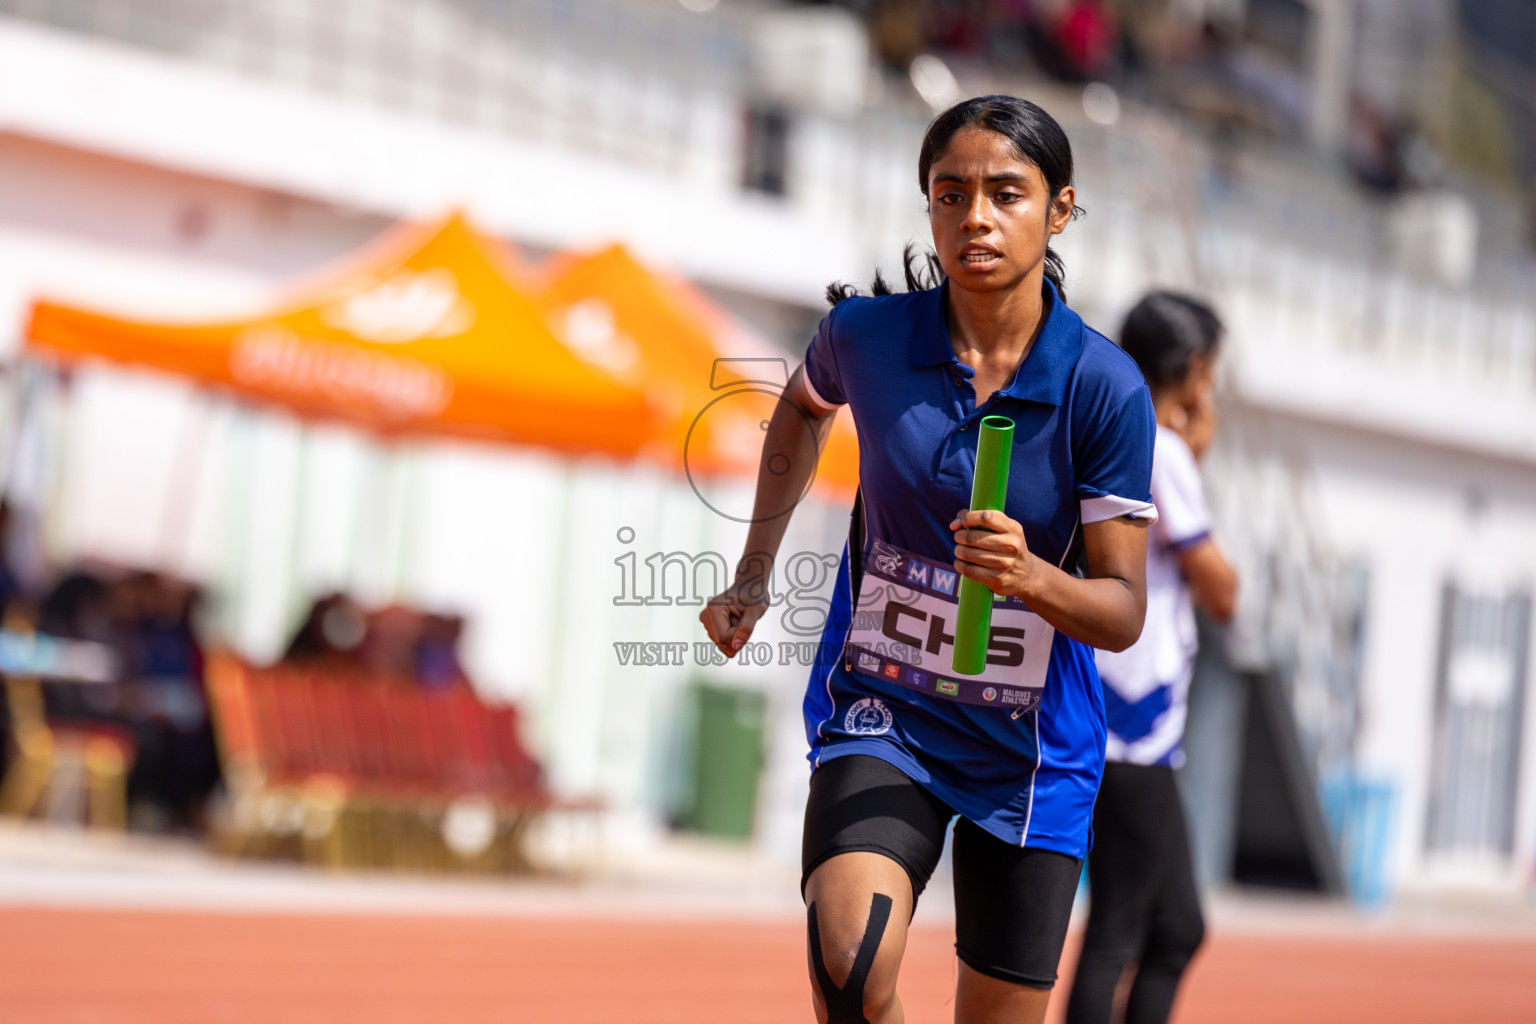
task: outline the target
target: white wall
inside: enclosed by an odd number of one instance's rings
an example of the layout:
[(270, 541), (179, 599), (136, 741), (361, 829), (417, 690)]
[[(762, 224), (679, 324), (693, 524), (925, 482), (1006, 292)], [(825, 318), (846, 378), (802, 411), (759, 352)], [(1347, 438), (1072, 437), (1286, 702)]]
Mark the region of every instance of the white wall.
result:
[[(1302, 419), (1235, 401), (1229, 404), (1225, 435), (1207, 470), (1223, 538), (1253, 554), (1287, 532), (1306, 531), (1314, 538), (1319, 574), (1348, 559), (1364, 563), (1369, 575), (1356, 771), (1392, 785), (1395, 803), (1390, 839), (1390, 876), (1402, 885), (1428, 884), (1437, 876), (1425, 849), (1442, 588), (1447, 581), (1476, 586), (1496, 594), (1536, 586), (1536, 467)], [(1517, 807), (1515, 859), (1481, 880), (1496, 887), (1516, 883), (1536, 852), (1536, 720), (1527, 698)], [(1291, 491), (1283, 503), (1267, 496), (1261, 478)]]

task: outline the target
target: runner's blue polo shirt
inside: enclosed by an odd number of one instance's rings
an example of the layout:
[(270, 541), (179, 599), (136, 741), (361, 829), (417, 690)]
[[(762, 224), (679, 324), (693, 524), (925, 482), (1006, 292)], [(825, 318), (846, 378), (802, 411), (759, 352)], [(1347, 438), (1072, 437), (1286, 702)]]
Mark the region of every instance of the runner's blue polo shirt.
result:
[(866, 753), (893, 764), (970, 820), (1005, 841), (1082, 857), (1087, 851), (1092, 810), (1104, 763), (1106, 734), (1103, 698), (1091, 648), (1055, 632), (1039, 700), (1027, 712), (951, 701), (853, 670), (842, 652), (853, 621), (854, 585), (874, 540), (928, 560), (953, 564), (954, 540), (948, 524), (969, 501), (980, 419), (997, 413), (1015, 421), (1005, 514), (1020, 522), (1031, 552), (1071, 571), (1082, 558), (1082, 525), (1123, 515), (1156, 520), (1150, 489), (1155, 423), (1150, 394), (1135, 363), (1070, 309), (1047, 280), (1043, 326), (1012, 380), (978, 407), (971, 381), (975, 372), (955, 355), (945, 320), (945, 286), (913, 293), (844, 299), (824, 317), (806, 353), (804, 373), (812, 401), (827, 410), (848, 404), (859, 437), (863, 549), (844, 550), (818, 660), (812, 667), (804, 708), (813, 768), (835, 757)]

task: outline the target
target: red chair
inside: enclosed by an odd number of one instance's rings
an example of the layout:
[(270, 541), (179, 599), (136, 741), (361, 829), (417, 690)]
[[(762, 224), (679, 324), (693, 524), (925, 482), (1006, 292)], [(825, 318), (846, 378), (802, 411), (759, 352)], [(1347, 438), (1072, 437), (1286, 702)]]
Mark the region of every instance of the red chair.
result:
[(454, 699), (463, 746), (463, 756), (471, 785), (479, 792), (490, 794), (497, 790), (499, 772), (484, 706), (470, 689), (464, 687), (455, 690)]
[(489, 742), (479, 715), (478, 702), (466, 688), (423, 695), (422, 703), (432, 740), (437, 779), (442, 787), (451, 794), (488, 793), (494, 789), (494, 772)]
[(323, 750), (310, 693), (310, 680), (306, 674), (285, 670), (273, 672), (272, 696), (279, 743), (288, 770), (294, 776), (303, 777), (328, 770), (323, 762)]
[(416, 791), (437, 791), (439, 781), (435, 771), (432, 735), (423, 704), (423, 695), (417, 690), (396, 686), (381, 687), (377, 693), (390, 777)]
[(484, 710), (485, 722), (504, 790), (515, 802), (538, 806), (544, 803), (542, 768), (529, 752), (522, 741), (520, 713), (516, 706), (508, 704), (486, 706)]
[(299, 773), (283, 741), (283, 733), (278, 708), (278, 682), (269, 672), (252, 672), (247, 675), (247, 685), (250, 701), (254, 746), (257, 753), (257, 761), (269, 784), (279, 784), (292, 780)]
[(242, 663), (227, 654), (213, 654), (208, 660), (206, 674), (206, 689), (213, 723), (222, 756), (226, 759), (259, 766), (262, 753), (250, 684), (251, 671)]
[(389, 748), (390, 743), (382, 693), (385, 687), (373, 680), (357, 679), (346, 683), (347, 710), (356, 740), (360, 775), (375, 785), (383, 785), (392, 776), (392, 766)]
[[(485, 706), (467, 685), (435, 693), (391, 682), (290, 668), (252, 670), (232, 658), (210, 667), (210, 700), (226, 762), (255, 765), (256, 771), (245, 772), (240, 806), (251, 812), (233, 820), (234, 849), (292, 850), (295, 836), (305, 857), (332, 866), (359, 864), (457, 870), (517, 870), (528, 868), (521, 838), (538, 813), (555, 807), (585, 809), (551, 799), (544, 785), (541, 768), (522, 740), (519, 710), (513, 705)], [(490, 847), (473, 855), (449, 851), (442, 830), (454, 803), (469, 798), (491, 801), (495, 809), (495, 832)]]
[(370, 776), (366, 755), (351, 707), (351, 687), (346, 681), (330, 677), (320, 677), (310, 685), (308, 695), (312, 703), (312, 719), (317, 729), (317, 754), (316, 769), (336, 775), (354, 786), (364, 783)]

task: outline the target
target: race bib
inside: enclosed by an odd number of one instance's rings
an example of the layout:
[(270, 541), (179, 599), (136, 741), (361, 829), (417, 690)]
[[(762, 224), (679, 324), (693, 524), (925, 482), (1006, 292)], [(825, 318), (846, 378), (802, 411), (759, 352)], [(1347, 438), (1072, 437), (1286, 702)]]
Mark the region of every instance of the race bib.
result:
[(1015, 598), (997, 599), (993, 604), (989, 648), (984, 672), (974, 676), (954, 674), (952, 663), (960, 577), (952, 565), (919, 556), (875, 538), (865, 562), (854, 620), (844, 649), (845, 665), (850, 671), (945, 699), (1024, 712), (1039, 706), (1049, 664), (1055, 629)]

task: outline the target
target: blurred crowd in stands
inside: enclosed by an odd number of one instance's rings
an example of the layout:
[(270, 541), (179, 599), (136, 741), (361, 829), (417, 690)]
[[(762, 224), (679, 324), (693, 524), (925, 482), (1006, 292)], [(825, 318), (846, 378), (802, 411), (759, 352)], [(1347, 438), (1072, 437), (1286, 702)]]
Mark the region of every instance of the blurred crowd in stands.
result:
[(372, 679), (436, 690), (471, 685), (457, 654), (464, 623), (463, 617), (424, 612), (401, 605), (388, 605), (370, 612), (346, 594), (333, 591), (315, 600), (284, 655), (283, 664), (318, 669), (329, 674), (366, 676)]
[(1062, 3), (1037, 0), (852, 0), (843, 5), (867, 16), (874, 47), (880, 58), (897, 71), (904, 71), (918, 54), (934, 52), (962, 60), (985, 60), (1005, 67), (1029, 64), (1059, 80), (1080, 82), (1111, 79), (1140, 60), (1134, 37), (1125, 31), (1112, 6), (1100, 0), (1068, 0)]
[[(106, 679), (71, 679), (68, 674), (41, 673), (44, 711), (49, 729), (114, 736), (130, 762), (126, 790), (128, 827), (153, 831), (202, 831), (207, 825), (210, 800), (220, 785), (221, 767), (214, 722), (210, 720), (204, 669), (205, 632), (198, 623), (204, 596), (199, 586), (159, 573), (97, 563), (77, 565), (62, 574), (40, 596), (26, 594), (0, 558), (0, 603), (4, 608), (4, 638), (12, 643), (30, 635), (89, 644), (110, 654)], [(345, 594), (329, 593), (314, 601), (280, 663), (343, 679), (354, 678), (437, 691), (470, 686), (459, 659), (458, 644), (464, 620), (393, 605), (369, 611)], [(0, 777), (16, 758), (14, 699), (0, 700)], [(4, 534), (5, 506), (0, 503), (0, 534)]]
[[(875, 53), (895, 73), (904, 74), (918, 54), (936, 53), (956, 67), (1038, 76), (1067, 84), (1106, 83), (1145, 102), (1178, 109), (1225, 137), (1247, 134), (1295, 141), (1306, 133), (1309, 116), (1308, 44), (1297, 25), (1255, 18), (1242, 25), (1210, 17), (1195, 19), (1177, 15), (1177, 6), (1156, 0), (831, 0), (865, 18)], [(1353, 98), (1345, 157), (1349, 169), (1362, 186), (1381, 195), (1436, 184), (1444, 168), (1411, 116), (1386, 110), (1361, 93)]]
[(45, 709), (50, 722), (118, 728), (131, 740), (132, 761), (127, 792), (130, 825), (146, 829), (177, 829), (201, 827), (205, 803), (219, 780), (219, 763), (203, 690), (203, 653), (195, 623), (201, 593), (196, 586), (155, 573), (90, 564), (66, 571), (36, 604), (35, 631), (49, 637), (98, 643), (113, 652), (111, 682), (74, 682), (66, 678), (53, 679), (45, 689)]

